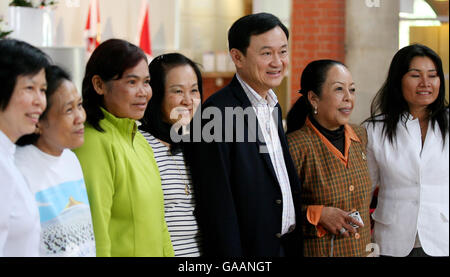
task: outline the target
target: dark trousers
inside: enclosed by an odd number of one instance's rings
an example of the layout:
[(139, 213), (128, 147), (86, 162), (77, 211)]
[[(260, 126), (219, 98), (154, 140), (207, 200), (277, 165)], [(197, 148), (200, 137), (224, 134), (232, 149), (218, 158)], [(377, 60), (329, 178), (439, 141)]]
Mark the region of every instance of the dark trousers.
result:
[(281, 244), (280, 247), (280, 256), (278, 257), (286, 257), (285, 250), (283, 244)]
[(302, 248), (303, 246), (301, 236), (296, 229), (292, 232), (288, 233), (284, 235), (280, 238), (280, 257), (301, 257), (303, 253), (303, 249)]
[(417, 248), (413, 248), (412, 250), (407, 257), (432, 257), (428, 255), (424, 252), (423, 248), (419, 247)]

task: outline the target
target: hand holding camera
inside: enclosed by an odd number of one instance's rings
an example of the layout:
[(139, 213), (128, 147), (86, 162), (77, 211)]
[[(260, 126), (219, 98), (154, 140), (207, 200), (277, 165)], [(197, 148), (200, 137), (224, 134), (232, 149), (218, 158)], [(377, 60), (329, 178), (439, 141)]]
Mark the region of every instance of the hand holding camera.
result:
[(358, 211), (350, 213), (341, 209), (332, 207), (323, 207), (321, 217), (318, 223), (322, 226), (329, 232), (335, 235), (340, 235), (345, 237), (349, 237), (351, 233), (356, 233), (356, 229), (360, 227), (364, 227), (362, 220)]
[[(362, 218), (361, 217), (359, 212), (357, 211), (355, 211), (348, 214), (348, 216), (351, 217), (351, 218), (348, 223), (351, 226), (356, 229), (360, 227), (364, 227)], [(343, 227), (339, 231), (341, 235), (348, 231), (347, 230), (347, 229)], [(357, 222), (354, 221), (356, 220)]]

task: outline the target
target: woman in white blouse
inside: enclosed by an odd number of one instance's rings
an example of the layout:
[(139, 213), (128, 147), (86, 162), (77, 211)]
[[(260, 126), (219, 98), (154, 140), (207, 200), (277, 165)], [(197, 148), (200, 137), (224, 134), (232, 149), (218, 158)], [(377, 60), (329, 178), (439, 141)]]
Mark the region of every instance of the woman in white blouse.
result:
[(367, 157), (374, 188), (379, 185), (378, 204), (373, 216), (375, 222), (374, 233), (375, 242), (379, 245), (380, 254), (384, 256), (449, 256), (449, 121), (448, 104), (445, 98), (445, 82), (441, 59), (434, 51), (423, 45), (415, 44), (403, 48), (397, 52), (391, 63), (387, 79), (372, 102), (371, 116), (365, 123), (368, 135)]
[(183, 144), (179, 141), (186, 127), (190, 123), (197, 108), (201, 101), (202, 93), (202, 80), (200, 71), (196, 64), (182, 54), (174, 53), (157, 56), (150, 64), (149, 69), (151, 78), (150, 83), (153, 93), (152, 99), (150, 100), (140, 127), (140, 131), (148, 141), (153, 150), (155, 159), (159, 168), (164, 196), (165, 216), (176, 257), (192, 257), (201, 255), (201, 243), (199, 231), (196, 219), (194, 215), (195, 205), (194, 191), (192, 187), (191, 173), (184, 160)]
[(38, 209), (28, 185), (15, 164), (14, 155), (16, 149), (15, 142), (22, 136), (34, 132), (40, 116), (46, 108), (46, 99), (45, 94), (47, 85), (46, 80), (45, 69), (49, 64), (49, 58), (40, 50), (24, 42), (10, 39), (0, 40), (0, 81), (2, 85), (0, 89), (0, 257), (7, 256), (21, 257), (26, 256), (38, 256), (40, 227)]

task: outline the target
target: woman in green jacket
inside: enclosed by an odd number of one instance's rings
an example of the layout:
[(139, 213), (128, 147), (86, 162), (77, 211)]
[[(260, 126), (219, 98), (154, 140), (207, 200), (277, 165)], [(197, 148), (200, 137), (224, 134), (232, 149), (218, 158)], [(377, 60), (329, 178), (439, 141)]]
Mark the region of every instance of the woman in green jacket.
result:
[(158, 168), (151, 148), (145, 139), (137, 130), (136, 121), (143, 117), (147, 104), (152, 94), (146, 56), (137, 46), (123, 40), (111, 39), (98, 46), (88, 61), (82, 87), (83, 103), (87, 116), (87, 122), (85, 130), (85, 142), (83, 146), (75, 150), (83, 169), (91, 210), (97, 250), (97, 256), (173, 256), (174, 254), (164, 214), (163, 196)]

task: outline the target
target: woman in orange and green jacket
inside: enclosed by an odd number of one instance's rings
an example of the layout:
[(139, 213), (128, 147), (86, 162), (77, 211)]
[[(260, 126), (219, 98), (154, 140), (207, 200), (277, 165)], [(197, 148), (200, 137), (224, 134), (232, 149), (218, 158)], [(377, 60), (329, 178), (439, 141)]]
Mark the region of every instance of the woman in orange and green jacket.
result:
[(304, 255), (317, 257), (344, 256), (367, 256), (366, 248), (370, 243), (370, 228), (369, 209), (371, 197), (371, 185), (365, 152), (367, 141), (367, 136), (364, 128), (348, 124), (354, 106), (355, 94), (355, 85), (351, 75), (345, 65), (337, 61), (329, 60), (316, 60), (307, 65), (301, 76), (301, 96), (289, 113), (287, 118), (288, 130), (287, 136), (290, 152), (300, 178), (303, 182), (302, 193), (302, 210), (304, 241)]

